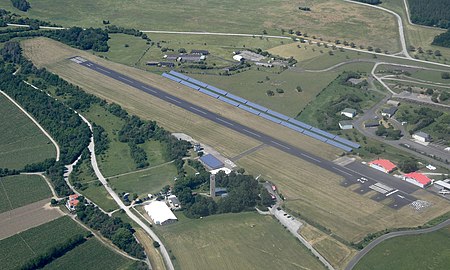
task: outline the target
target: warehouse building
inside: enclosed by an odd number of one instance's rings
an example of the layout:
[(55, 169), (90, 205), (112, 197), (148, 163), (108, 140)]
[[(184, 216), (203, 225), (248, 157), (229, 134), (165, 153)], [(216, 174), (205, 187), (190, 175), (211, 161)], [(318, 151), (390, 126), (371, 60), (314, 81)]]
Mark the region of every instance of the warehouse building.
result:
[(345, 116), (349, 118), (352, 118), (356, 116), (357, 112), (355, 109), (349, 108), (345, 108), (344, 110), (340, 112), (340, 114)]
[(430, 142), (431, 140), (431, 136), (428, 134), (424, 132), (420, 131), (415, 133), (411, 136), (416, 140), (422, 142)]
[(170, 224), (176, 221), (177, 219), (176, 217), (171, 210), (166, 204), (165, 202), (161, 201), (154, 201), (144, 207), (145, 210), (152, 220), (154, 224), (161, 225), (165, 225)]
[(340, 121), (339, 123), (339, 127), (343, 130), (353, 129), (353, 123), (351, 121), (345, 120), (344, 121)]
[(201, 157), (200, 156), (200, 161), (207, 167), (211, 170), (219, 169), (220, 168), (224, 167), (224, 165), (221, 161), (211, 154), (208, 154)]
[(390, 161), (385, 159), (378, 159), (368, 163), (370, 167), (382, 171), (386, 173), (389, 173), (396, 169), (396, 165)]

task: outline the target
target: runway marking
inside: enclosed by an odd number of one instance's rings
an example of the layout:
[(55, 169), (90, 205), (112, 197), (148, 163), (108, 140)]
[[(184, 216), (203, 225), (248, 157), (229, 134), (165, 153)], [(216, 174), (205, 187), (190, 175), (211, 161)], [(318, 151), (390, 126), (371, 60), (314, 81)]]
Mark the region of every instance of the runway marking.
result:
[(234, 126), (233, 125), (233, 124), (227, 121), (220, 118), (216, 117), (216, 119), (222, 122), (227, 124), (228, 125)]
[(334, 169), (339, 171), (347, 175), (351, 176), (353, 175), (343, 170), (333, 166), (332, 168), (334, 168)]
[(207, 114), (207, 113), (201, 110), (194, 107), (190, 106), (191, 109), (201, 113), (205, 115)]
[(270, 141), (273, 143), (286, 149), (290, 149), (290, 148), (284, 145), (274, 141)]
[(385, 195), (387, 197), (399, 191), (398, 189), (396, 190), (395, 190)]
[(321, 161), (317, 159), (303, 153), (301, 153), (301, 155), (306, 157), (317, 162), (321, 163)]
[(118, 77), (121, 78), (121, 79), (126, 81), (130, 83), (134, 83), (134, 82), (128, 79), (121, 76)]
[(183, 103), (182, 102), (171, 97), (167, 96), (164, 97), (170, 100), (179, 104)]
[(154, 93), (156, 93), (156, 91), (148, 87), (144, 86), (141, 87), (143, 88)]
[(251, 134), (258, 137), (262, 137), (260, 135), (250, 131), (246, 129), (242, 129), (243, 131)]

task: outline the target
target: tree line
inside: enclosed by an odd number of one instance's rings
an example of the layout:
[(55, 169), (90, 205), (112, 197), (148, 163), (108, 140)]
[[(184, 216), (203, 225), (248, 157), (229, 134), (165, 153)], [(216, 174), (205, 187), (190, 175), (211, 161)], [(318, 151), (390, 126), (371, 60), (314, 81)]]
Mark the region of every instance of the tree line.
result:
[(54, 24), (49, 22), (36, 19), (32, 19), (27, 17), (23, 17), (17, 14), (11, 12), (4, 9), (0, 9), (0, 27), (2, 26), (6, 26), (6, 23), (17, 24), (33, 25), (42, 26), (53, 26), (58, 27), (61, 25)]
[(410, 13), (410, 18), (413, 23), (418, 24), (430, 26), (434, 26), (442, 28), (450, 28), (450, 0), (430, 0), (426, 1), (420, 0), (408, 0), (408, 2)]
[(11, 2), (13, 6), (21, 11), (22, 11), (26, 12), (27, 10), (31, 8), (31, 7), (30, 3), (26, 0), (11, 0)]
[(145, 259), (146, 256), (143, 248), (136, 240), (133, 235), (134, 231), (132, 227), (129, 223), (123, 222), (119, 217), (111, 217), (104, 213), (95, 206), (85, 204), (82, 197), (80, 202), (76, 208), (76, 213), (78, 218), (89, 227), (98, 231), (105, 237), (109, 239), (118, 247), (130, 255), (140, 259)]
[(450, 48), (450, 29), (445, 32), (434, 37), (433, 42), (432, 40), (432, 45), (433, 45)]

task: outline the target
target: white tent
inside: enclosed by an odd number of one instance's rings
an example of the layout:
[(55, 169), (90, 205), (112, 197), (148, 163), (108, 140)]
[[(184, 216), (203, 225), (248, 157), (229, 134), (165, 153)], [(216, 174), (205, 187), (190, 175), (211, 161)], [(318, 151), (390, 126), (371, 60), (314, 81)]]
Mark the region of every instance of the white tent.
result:
[(145, 206), (144, 208), (152, 220), (154, 224), (163, 225), (165, 225), (173, 222), (177, 220), (177, 218), (166, 204), (165, 202), (161, 201), (154, 201), (150, 203), (151, 204)]

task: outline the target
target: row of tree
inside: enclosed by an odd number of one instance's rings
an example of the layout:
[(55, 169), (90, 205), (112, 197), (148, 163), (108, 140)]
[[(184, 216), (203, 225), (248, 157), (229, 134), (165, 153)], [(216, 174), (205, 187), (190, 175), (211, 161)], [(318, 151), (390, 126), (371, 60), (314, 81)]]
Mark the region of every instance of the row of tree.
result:
[(27, 17), (23, 17), (17, 14), (11, 12), (4, 9), (0, 9), (0, 27), (4, 25), (2, 25), (3, 23), (6, 27), (6, 23), (19, 24), (31, 25), (46, 26), (60, 26), (49, 22), (36, 19), (31, 19)]
[(11, 0), (11, 2), (13, 6), (21, 11), (22, 11), (26, 12), (27, 10), (31, 8), (31, 7), (30, 3), (26, 0)]
[(86, 205), (81, 197), (81, 201), (76, 208), (76, 213), (78, 218), (89, 227), (98, 231), (105, 237), (109, 239), (118, 247), (130, 255), (140, 259), (145, 259), (145, 255), (143, 247), (136, 240), (133, 235), (134, 231), (132, 227), (129, 223), (123, 222), (119, 217), (111, 217), (104, 213), (96, 207), (92, 205)]
[(434, 37), (432, 44), (433, 45), (450, 48), (450, 29), (445, 32)]

